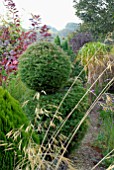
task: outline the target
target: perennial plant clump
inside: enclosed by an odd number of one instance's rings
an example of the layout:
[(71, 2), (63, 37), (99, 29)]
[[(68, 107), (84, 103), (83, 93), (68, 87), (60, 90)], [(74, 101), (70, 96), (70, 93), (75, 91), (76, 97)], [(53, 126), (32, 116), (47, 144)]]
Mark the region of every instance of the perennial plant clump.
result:
[[(77, 60), (80, 60), (82, 65), (84, 66), (86, 73), (87, 71), (88, 80), (88, 84), (91, 85), (95, 82), (95, 81), (102, 73), (108, 66), (109, 69), (108, 65), (109, 65), (113, 62), (110, 62), (109, 48), (110, 47), (104, 44), (105, 43), (95, 42), (91, 42), (86, 44), (79, 50), (77, 57)], [(105, 82), (106, 76), (106, 70), (102, 77), (100, 77), (98, 81), (98, 86), (99, 84), (100, 89), (102, 89), (103, 85), (104, 80)]]

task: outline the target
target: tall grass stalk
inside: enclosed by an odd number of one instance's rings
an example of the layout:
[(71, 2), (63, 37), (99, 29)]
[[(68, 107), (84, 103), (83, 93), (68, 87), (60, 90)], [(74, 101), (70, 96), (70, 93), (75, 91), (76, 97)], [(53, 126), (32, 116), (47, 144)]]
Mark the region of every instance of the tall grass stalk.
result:
[[(74, 80), (72, 84), (66, 93), (59, 105), (51, 121), (53, 123), (54, 120), (56, 116), (64, 101), (70, 92), (72, 88), (76, 82), (77, 80), (83, 72), (90, 62), (91, 62), (93, 56), (94, 57), (96, 55), (97, 51), (99, 51), (101, 47), (95, 52), (95, 53), (88, 61), (87, 63), (79, 74)], [(42, 142), (41, 147), (42, 147), (44, 143), (46, 138), (51, 126), (49, 124), (49, 126), (46, 132)]]
[[(112, 79), (106, 86), (102, 91), (91, 105), (90, 108), (89, 108), (84, 116), (81, 121), (80, 120), (78, 127), (77, 124), (69, 135), (67, 139), (63, 145), (64, 147), (66, 143), (68, 145), (65, 147), (64, 148), (63, 156), (64, 155), (73, 138), (79, 129), (82, 124), (89, 114), (90, 112), (94, 107), (104, 92), (104, 91), (108, 90), (107, 89), (110, 85), (114, 79)], [(60, 150), (59, 153), (61, 152)]]
[[(86, 92), (80, 100), (75, 106), (72, 110), (68, 115), (66, 118), (61, 124), (57, 130), (56, 134), (54, 131), (54, 137), (52, 134), (52, 136), (48, 143), (50, 145), (52, 145), (54, 141), (53, 139), (56, 138), (62, 128), (66, 122), (75, 110), (82, 101), (84, 98), (88, 93), (91, 89), (96, 83), (99, 79), (105, 72), (108, 68), (108, 65), (104, 70), (99, 76), (96, 80)], [(45, 159), (45, 155), (42, 159), (43, 161)], [(47, 149), (47, 153), (49, 150), (49, 146)], [(51, 140), (51, 144), (50, 142)], [(39, 166), (40, 168), (40, 165)]]
[[(106, 86), (101, 92), (92, 104), (82, 119), (79, 123), (79, 125), (74, 128), (74, 132), (68, 142), (65, 148), (65, 149), (61, 155), (62, 158), (65, 153), (67, 149), (73, 138), (79, 129), (82, 124), (89, 114), (90, 112), (94, 107), (104, 92), (106, 89), (107, 91), (107, 89), (110, 85), (114, 79), (114, 77)], [(55, 170), (57, 170), (59, 166), (59, 165), (61, 162), (61, 157), (60, 160), (58, 162)]]
[(106, 170), (113, 170), (114, 169), (114, 165), (110, 165)]
[[(113, 153), (114, 149), (112, 150), (105, 156), (90, 170), (93, 170), (104, 160), (112, 153)], [(109, 168), (107, 169), (108, 170), (109, 170)], [(112, 169), (110, 169), (110, 170), (111, 170)]]
[[(109, 70), (109, 65), (108, 65), (95, 81), (82, 97), (80, 100), (71, 111), (67, 116), (65, 119), (57, 129), (52, 135), (51, 138), (46, 146), (47, 146), (46, 151), (45, 153), (41, 153), (41, 149), (44, 147), (44, 143), (51, 127), (50, 124), (46, 132), (42, 142), (41, 146), (37, 146), (34, 144), (30, 142), (27, 149), (25, 150), (25, 154), (28, 155), (28, 160), (25, 159), (27, 158), (22, 158), (22, 160), (20, 162), (16, 163), (17, 167), (16, 168), (14, 167), (15, 170), (19, 170), (25, 163), (33, 169), (31, 170), (36, 170), (34, 169), (40, 170), (40, 168), (44, 167), (48, 164), (51, 169), (56, 170), (57, 170), (61, 162), (61, 161), (65, 161), (69, 163), (69, 161), (68, 159), (64, 157), (64, 155), (67, 149), (73, 138), (79, 129), (82, 124), (96, 104), (104, 92), (110, 85), (114, 80), (114, 78), (109, 82), (97, 97), (85, 114), (84, 116), (76, 127), (74, 127), (73, 131), (70, 133), (67, 139), (68, 140), (64, 142), (63, 146), (66, 145), (61, 155), (61, 150), (62, 148), (59, 149), (58, 153), (48, 153), (49, 149), (49, 145), (52, 145), (54, 141), (54, 140), (57, 136), (69, 118), (73, 113), (75, 110), (83, 100), (85, 96), (89, 93), (92, 88), (100, 78), (106, 71), (108, 68)], [(84, 67), (77, 77), (74, 80), (72, 84), (61, 101), (57, 109), (54, 114), (52, 119), (51, 122), (53, 122), (56, 116), (64, 101), (70, 92), (72, 88), (76, 82), (87, 66), (91, 60), (93, 56), (92, 56), (88, 62)], [(52, 155), (56, 161), (57, 158), (58, 162), (55, 168), (55, 165), (52, 165), (53, 162), (46, 161), (45, 158), (48, 155)], [(93, 170), (105, 159), (114, 151), (114, 149), (104, 157), (99, 163), (94, 166), (91, 170)], [(34, 155), (35, 148), (37, 148), (36, 152)], [(70, 165), (70, 169), (71, 169), (73, 170), (73, 169)], [(30, 154), (33, 152), (33, 155)], [(97, 49), (100, 50), (100, 49), (101, 48)], [(94, 54), (95, 55), (97, 52)], [(27, 170), (30, 168), (26, 169)], [(54, 168), (52, 167), (54, 166)], [(107, 170), (109, 170), (108, 168)], [(37, 165), (37, 168), (36, 167)]]
[[(95, 53), (88, 61), (87, 63), (79, 74), (74, 80), (72, 84), (63, 98), (58, 107), (51, 121), (53, 123), (54, 120), (58, 112), (64, 101), (70, 92), (72, 88), (76, 82), (77, 80), (83, 72), (88, 65), (91, 61), (92, 58), (96, 55), (97, 51), (99, 51), (101, 47), (95, 52)], [(49, 124), (49, 126), (46, 132), (42, 142), (41, 147), (43, 147), (45, 140), (49, 131), (51, 126)]]
[[(88, 110), (85, 115), (80, 122), (78, 126), (76, 126), (70, 134), (67, 139), (68, 140), (64, 142), (66, 143), (63, 144), (64, 147), (67, 142), (68, 142), (67, 146), (65, 147), (64, 148), (64, 153), (65, 153), (67, 149), (73, 138), (79, 129), (81, 125), (88, 115), (93, 108), (96, 104), (97, 102), (104, 92), (104, 90), (107, 90), (108, 86), (111, 84), (114, 79), (112, 79), (102, 91), (99, 95), (94, 102), (93, 104), (92, 102), (92, 104)], [(60, 151), (59, 152), (60, 154)]]

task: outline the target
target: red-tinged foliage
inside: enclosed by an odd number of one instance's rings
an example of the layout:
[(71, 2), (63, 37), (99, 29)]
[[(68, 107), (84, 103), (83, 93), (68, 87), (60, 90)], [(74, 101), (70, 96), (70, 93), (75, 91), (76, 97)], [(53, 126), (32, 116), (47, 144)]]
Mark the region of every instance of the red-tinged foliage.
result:
[(45, 25), (41, 27), (40, 34), (45, 37), (50, 36), (52, 34), (48, 33), (49, 28)]
[(12, 1), (14, 0), (4, 0), (4, 4), (5, 6), (8, 10), (11, 16), (12, 20), (8, 22), (6, 22), (5, 26), (1, 26), (0, 31), (0, 71), (1, 69), (0, 74), (2, 77), (2, 79), (0, 79), (0, 84), (2, 84), (1, 80), (6, 80), (7, 78), (7, 76), (2, 75), (2, 69), (5, 70), (6, 74), (8, 75), (13, 72), (16, 73), (16, 72), (18, 68), (18, 59), (22, 53), (26, 50), (29, 45), (36, 41), (37, 41), (37, 33), (36, 31), (38, 28), (42, 38), (43, 38), (47, 37), (51, 35), (48, 31), (49, 30), (47, 26), (45, 25), (41, 27), (39, 27), (41, 18), (40, 19), (40, 15), (35, 15), (31, 14), (32, 18), (28, 19), (31, 21), (31, 28), (29, 31), (25, 32), (21, 27), (20, 20), (19, 16), (18, 11), (14, 2)]

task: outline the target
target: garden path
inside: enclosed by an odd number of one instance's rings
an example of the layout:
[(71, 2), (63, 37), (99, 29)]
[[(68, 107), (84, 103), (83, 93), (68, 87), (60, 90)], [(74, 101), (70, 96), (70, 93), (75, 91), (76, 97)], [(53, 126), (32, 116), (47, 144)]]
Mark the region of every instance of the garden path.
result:
[[(98, 108), (99, 110), (99, 105), (97, 104), (94, 108), (89, 115), (90, 121), (90, 125), (88, 131), (83, 140), (81, 145), (78, 150), (77, 150), (71, 155), (69, 157), (72, 161), (75, 169), (78, 170), (90, 170), (101, 160), (103, 156), (99, 148), (94, 146), (93, 144), (94, 142), (97, 138), (98, 133), (100, 128), (99, 121), (98, 122), (99, 115)], [(105, 170), (105, 168), (101, 165), (97, 167), (96, 166), (95, 170)]]

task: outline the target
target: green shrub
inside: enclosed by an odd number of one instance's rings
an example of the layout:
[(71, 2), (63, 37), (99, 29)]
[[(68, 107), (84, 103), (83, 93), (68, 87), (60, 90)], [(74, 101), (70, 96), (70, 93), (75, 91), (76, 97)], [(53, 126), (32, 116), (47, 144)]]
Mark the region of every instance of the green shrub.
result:
[[(35, 117), (37, 117), (37, 121), (35, 122), (35, 126), (37, 130), (38, 126), (40, 127), (39, 134), (40, 140), (41, 142), (47, 129), (59, 104), (70, 86), (71, 86), (72, 82), (72, 79), (68, 81), (65, 85), (65, 87), (55, 94), (45, 95), (42, 93), (40, 94), (40, 98), (38, 101), (34, 96), (36, 92), (30, 90), (26, 87), (23, 88), (23, 84), (20, 79), (16, 80), (15, 79), (15, 83), (19, 82), (18, 83), (17, 88), (22, 89), (19, 100), (20, 100), (21, 104), (26, 101), (29, 101), (24, 105), (23, 109), (25, 113), (26, 113), (33, 123), (34, 123)], [(82, 82), (78, 80), (65, 100), (57, 116), (54, 121), (55, 127), (51, 127), (50, 131), (49, 131), (47, 140), (48, 142), (52, 134), (61, 123), (61, 121), (65, 119), (68, 114), (78, 102), (87, 90), (83, 88)], [(62, 134), (66, 136), (68, 136), (76, 124), (78, 124), (81, 119), (86, 111), (88, 106), (88, 101), (86, 96), (83, 101), (82, 101), (64, 126), (58, 138), (59, 138), (58, 141), (60, 141), (60, 135)], [(69, 147), (68, 150), (71, 151), (76, 147), (78, 147), (80, 143), (86, 132), (87, 126), (87, 121), (85, 121), (79, 130)], [(14, 90), (12, 89), (14, 88), (10, 88), (12, 94), (15, 94)], [(36, 115), (35, 111), (38, 106), (38, 112)], [(41, 113), (38, 113), (40, 109)], [(16, 97), (15, 95), (13, 96)]]
[[(73, 77), (77, 77), (80, 73), (82, 71), (83, 67), (80, 62), (81, 61), (76, 61), (76, 55), (73, 51), (70, 45), (69, 44), (67, 39), (65, 39), (61, 44), (59, 43), (56, 45), (59, 45), (59, 47), (60, 47), (66, 52), (69, 57), (72, 64), (72, 71), (70, 77), (75, 78)], [(85, 83), (87, 80), (85, 71), (84, 70), (80, 76), (80, 79)], [(57, 38), (56, 39), (57, 41)], [(56, 44), (56, 41), (55, 43)]]
[[(27, 147), (30, 137), (32, 137), (35, 142), (39, 143), (39, 139), (38, 138), (34, 132), (32, 134), (32, 129), (28, 131), (26, 130), (29, 125), (30, 127), (30, 122), (29, 122), (27, 117), (26, 116), (23, 112), (18, 102), (12, 97), (11, 97), (9, 93), (1, 87), (0, 88), (0, 141), (4, 143), (11, 144), (13, 144), (9, 147), (13, 149), (9, 150), (4, 150), (8, 148), (4, 145), (0, 147), (0, 168), (3, 170), (12, 170), (14, 169), (14, 165), (19, 159), (20, 155), (23, 156), (23, 151), (22, 151), (24, 147)], [(13, 135), (13, 131), (9, 138), (7, 136), (8, 133), (12, 131), (13, 130), (17, 130), (18, 132), (17, 138), (15, 133), (14, 137)], [(23, 124), (23, 128), (22, 126)]]
[(61, 47), (64, 51), (68, 52), (69, 48), (68, 42), (67, 39), (63, 41), (62, 40)]
[(26, 92), (26, 88), (27, 89), (23, 82), (21, 81), (19, 75), (18, 74), (14, 75), (16, 74), (12, 74), (8, 77), (7, 81), (4, 81), (3, 85), (2, 83), (2, 87), (8, 91), (11, 95), (13, 97), (21, 103), (21, 101), (24, 101), (24, 97)]
[[(84, 67), (79, 63), (81, 62), (77, 61), (74, 63), (73, 64), (71, 77), (75, 77), (79, 76), (80, 80), (81, 78), (81, 82), (82, 80), (84, 84), (85, 83), (87, 82), (87, 78), (85, 70), (83, 69)], [(82, 70), (83, 70), (82, 74), (80, 76), (79, 75)]]
[[(33, 120), (33, 113), (35, 118), (36, 115), (37, 121), (34, 123), (36, 123), (36, 127), (38, 130), (38, 124), (39, 126), (39, 134), (40, 140), (41, 142), (47, 129), (59, 104), (66, 93), (69, 87), (71, 86), (72, 82), (70, 79), (62, 90), (54, 94), (46, 95), (42, 95), (42, 93), (38, 102), (35, 98), (29, 101), (29, 104), (25, 105), (23, 109), (25, 109), (26, 112), (29, 116), (30, 114)], [(46, 140), (46, 142), (48, 142), (53, 133), (60, 125), (62, 120), (64, 120), (69, 113), (74, 107), (78, 102), (84, 94), (86, 90), (84, 89), (82, 84), (81, 81), (78, 80), (65, 100), (59, 111), (59, 112), (55, 118), (54, 124), (52, 126), (49, 132), (48, 131), (48, 136)], [(67, 137), (73, 129), (79, 123), (87, 109), (88, 105), (87, 102), (88, 104), (87, 95), (81, 103), (80, 103), (78, 107), (70, 117), (67, 122), (62, 129), (58, 137), (58, 141), (60, 141), (60, 136), (63, 135)], [(68, 149), (69, 151), (73, 151), (73, 149), (78, 147), (80, 143), (86, 132), (87, 128), (87, 121), (85, 121), (75, 136)], [(32, 95), (31, 99), (33, 97)], [(32, 116), (31, 114), (32, 112)]]
[[(81, 81), (77, 81), (77, 82), (72, 89), (63, 103), (59, 111), (62, 118), (64, 120), (70, 112), (75, 106), (79, 101), (84, 94), (85, 92), (85, 90), (82, 85)], [(69, 118), (68, 120), (62, 129), (60, 133), (61, 134), (65, 135), (67, 138), (72, 131), (75, 126), (78, 125), (78, 124), (84, 115), (87, 109), (88, 106), (87, 95), (82, 102), (81, 102), (77, 108)], [(66, 93), (68, 89), (71, 85), (72, 84), (72, 80), (68, 80), (70, 81), (68, 82), (63, 90), (64, 91), (58, 92), (59, 93), (49, 95), (41, 96), (40, 101), (40, 107), (43, 109), (47, 109), (47, 110), (52, 112), (54, 114), (59, 104)], [(80, 143), (86, 132), (87, 128), (87, 121), (85, 121), (78, 131), (70, 145), (68, 149), (69, 152), (71, 152), (76, 148), (78, 147)], [(40, 120), (42, 123), (42, 125), (45, 121), (45, 124), (49, 125), (49, 119), (45, 116), (40, 115)], [(59, 127), (60, 125), (60, 120), (59, 122), (56, 118), (54, 122), (54, 123), (56, 127)], [(51, 106), (53, 107), (50, 107)], [(49, 107), (49, 110), (48, 109)], [(49, 137), (50, 139), (50, 136)]]
[(54, 40), (54, 43), (59, 46), (61, 46), (61, 41), (59, 36), (57, 35)]
[(43, 90), (47, 92), (48, 93), (53, 93), (57, 91), (62, 87), (64, 86), (70, 75), (71, 71), (71, 65), (69, 57), (68, 57), (64, 51), (57, 46), (52, 44), (49, 42), (40, 42), (29, 46), (29, 47), (26, 51), (26, 52), (21, 55), (19, 62), (19, 71), (22, 81), (30, 88), (39, 92)]
[[(21, 80), (19, 76), (20, 75), (14, 75), (13, 78), (12, 78), (7, 81), (9, 82), (5, 84), (4, 87), (12, 96), (13, 97), (17, 100), (19, 101), (20, 105), (21, 105), (24, 112), (26, 114), (30, 121), (32, 121), (34, 118), (34, 111), (37, 104), (37, 102), (34, 98), (34, 96), (36, 92), (36, 91), (30, 89), (26, 87), (26, 86)], [(33, 105), (30, 104), (29, 106), (29, 103), (33, 102)], [(24, 108), (23, 106), (24, 104)]]

